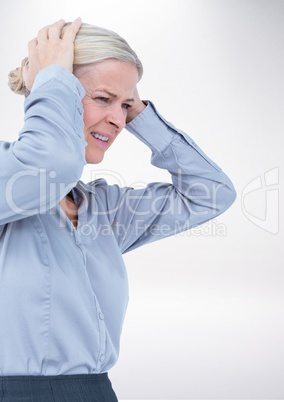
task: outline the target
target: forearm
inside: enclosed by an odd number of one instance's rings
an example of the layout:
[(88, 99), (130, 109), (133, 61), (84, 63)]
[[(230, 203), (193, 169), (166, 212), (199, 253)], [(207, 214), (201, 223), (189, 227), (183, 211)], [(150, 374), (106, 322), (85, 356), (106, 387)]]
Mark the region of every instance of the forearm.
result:
[(79, 180), (85, 163), (85, 142), (83, 134), (83, 126), (81, 97), (83, 96), (83, 90), (75, 77), (63, 67), (57, 66), (51, 66), (39, 73), (31, 93), (25, 103), (25, 122), (19, 136), (19, 140), (12, 143), (0, 143), (0, 151), (1, 155), (0, 162), (0, 204), (1, 208), (0, 223), (7, 222), (37, 213), (42, 213), (51, 208), (69, 191), (68, 187)]
[(172, 124), (168, 122), (158, 113), (153, 105), (149, 104), (147, 108), (129, 124), (126, 128), (149, 147), (152, 149), (152, 163), (156, 166), (167, 170), (171, 173), (173, 184), (177, 192), (183, 196), (183, 202), (186, 201), (189, 208), (201, 217), (202, 214), (207, 215), (208, 220), (224, 211), (230, 206), (235, 199), (236, 195), (234, 187), (231, 181), (218, 165), (209, 158), (186, 133), (175, 128)]

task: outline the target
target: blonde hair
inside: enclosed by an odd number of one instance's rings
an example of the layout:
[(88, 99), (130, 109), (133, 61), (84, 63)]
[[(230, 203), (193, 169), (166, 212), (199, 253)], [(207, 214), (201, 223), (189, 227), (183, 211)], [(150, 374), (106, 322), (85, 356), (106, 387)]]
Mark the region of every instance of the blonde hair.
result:
[[(130, 63), (136, 66), (138, 73), (139, 79), (141, 79), (143, 72), (143, 67), (141, 62), (134, 51), (124, 39), (116, 33), (107, 29), (83, 23), (75, 39), (74, 46), (74, 53), (73, 72), (74, 74), (78, 73), (81, 68), (109, 59), (114, 59)], [(23, 59), (21, 66), (11, 71), (8, 76), (8, 85), (13, 92), (27, 96), (29, 94), (29, 90), (25, 87), (22, 71), (24, 66), (28, 64), (29, 61), (27, 57)], [(71, 24), (69, 21), (64, 27), (62, 33)]]

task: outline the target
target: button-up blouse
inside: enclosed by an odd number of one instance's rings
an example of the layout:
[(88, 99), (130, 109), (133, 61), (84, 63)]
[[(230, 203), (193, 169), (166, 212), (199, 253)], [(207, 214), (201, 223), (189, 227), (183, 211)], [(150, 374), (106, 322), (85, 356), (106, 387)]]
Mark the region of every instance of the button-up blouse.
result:
[[(25, 102), (25, 120), (17, 142), (0, 141), (0, 375), (51, 375), (100, 373), (108, 371), (115, 363), (118, 357), (121, 331), (128, 301), (127, 275), (122, 254), (148, 243), (193, 227), (214, 218), (226, 210), (234, 201), (236, 194), (232, 183), (219, 167), (209, 158), (187, 134), (177, 129), (160, 115), (151, 102), (126, 128), (152, 150), (152, 164), (171, 173), (172, 183), (159, 182), (149, 183), (143, 190), (109, 185), (102, 178), (86, 184), (80, 180), (85, 162), (85, 143), (83, 131), (83, 111), (81, 99), (86, 92), (74, 75), (61, 66), (53, 65), (42, 70), (37, 76), (32, 90)], [(78, 226), (74, 227), (59, 205), (59, 201), (70, 192), (78, 206)]]

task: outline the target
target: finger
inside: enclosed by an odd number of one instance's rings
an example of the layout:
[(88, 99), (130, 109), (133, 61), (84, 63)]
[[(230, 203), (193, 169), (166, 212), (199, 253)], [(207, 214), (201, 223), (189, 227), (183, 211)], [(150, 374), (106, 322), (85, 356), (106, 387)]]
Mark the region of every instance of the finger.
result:
[(35, 38), (29, 42), (28, 45), (28, 50), (29, 58), (31, 59), (34, 55), (35, 54), (38, 43), (38, 39), (36, 38)]
[(66, 30), (63, 37), (64, 40), (70, 40), (73, 42), (75, 39), (76, 35), (81, 27), (82, 21), (80, 17), (73, 21), (73, 22)]
[(65, 21), (62, 19), (49, 26), (49, 32), (48, 30), (49, 39), (56, 39), (60, 38), (62, 29), (65, 24)]
[(48, 34), (49, 26), (46, 26), (41, 29), (40, 29), (38, 33), (37, 38), (40, 41), (47, 40), (48, 38)]
[(32, 88), (35, 76), (35, 74), (30, 74), (30, 67), (28, 65), (24, 65), (22, 69), (23, 85), (24, 86), (29, 90)]
[(27, 85), (28, 79), (29, 66), (27, 64), (25, 67), (24, 65), (22, 69), (23, 81), (24, 85)]
[(53, 31), (55, 28), (55, 32), (59, 32), (60, 33), (63, 26), (64, 26), (65, 22), (63, 19), (61, 19), (50, 25), (48, 25), (44, 27), (38, 32), (38, 37), (37, 35), (38, 40), (46, 40), (50, 38), (50, 31)]
[(33, 38), (35, 39), (30, 40), (28, 44), (28, 49), (29, 51), (33, 49), (37, 46), (38, 42), (37, 38)]

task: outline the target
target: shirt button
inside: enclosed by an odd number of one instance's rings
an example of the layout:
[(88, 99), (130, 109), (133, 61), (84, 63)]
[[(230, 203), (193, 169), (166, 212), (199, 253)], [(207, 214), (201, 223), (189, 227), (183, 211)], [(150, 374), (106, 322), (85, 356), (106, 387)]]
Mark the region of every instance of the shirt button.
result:
[(99, 313), (99, 318), (102, 320), (104, 320), (104, 316), (102, 312)]
[(105, 358), (105, 356), (106, 355), (102, 354), (99, 359), (101, 363), (102, 362), (103, 362)]

